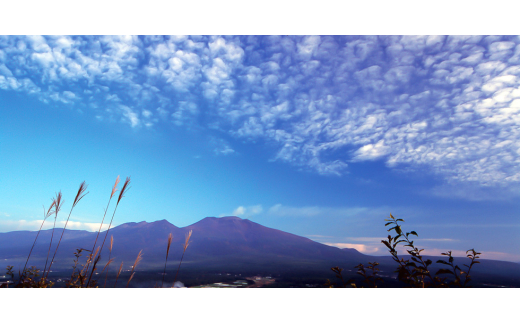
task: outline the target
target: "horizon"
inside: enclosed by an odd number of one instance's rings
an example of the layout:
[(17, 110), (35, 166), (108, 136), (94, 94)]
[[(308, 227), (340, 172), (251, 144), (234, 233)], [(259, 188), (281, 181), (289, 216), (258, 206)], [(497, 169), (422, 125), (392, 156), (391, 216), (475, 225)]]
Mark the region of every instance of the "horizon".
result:
[(138, 36), (109, 37), (90, 36), (0, 36), (0, 149), (5, 157), (0, 162), (0, 231), (37, 230), (42, 219), (41, 205), (48, 207), (55, 193), (61, 191), (66, 201), (56, 223), (65, 220), (80, 182), (87, 181), (89, 193), (73, 211), (67, 229), (98, 230), (116, 176), (132, 178), (131, 188), (122, 200), (113, 224), (163, 219), (182, 228), (206, 217), (235, 216), (332, 246), (355, 249), (367, 255), (388, 255), (380, 240), (387, 236), (383, 221), (390, 213), (404, 219), (403, 229), (418, 231), (417, 243), (429, 256), (450, 250), (460, 257), (471, 247), (482, 253), (482, 258), (519, 262), (520, 158), (520, 38), (515, 36), (335, 36), (192, 36), (184, 37)]
[[(140, 224), (142, 223), (151, 224), (165, 221), (169, 224), (174, 226), (178, 229), (184, 229), (199, 223), (206, 219), (233, 219), (246, 220), (254, 223), (258, 225), (262, 225), (257, 222), (231, 215), (232, 216), (219, 216), (217, 217), (211, 216), (203, 218), (185, 226), (178, 226), (165, 219), (156, 220), (148, 222), (149, 221), (128, 222), (110, 227), (111, 230), (121, 226), (129, 224)], [(76, 231), (74, 230), (85, 231), (92, 233), (99, 231), (99, 227), (88, 227), (80, 229), (69, 228), (75, 225), (69, 221), (67, 230)], [(365, 253), (364, 253), (356, 248), (350, 247), (343, 247), (332, 244), (323, 243), (321, 244), (340, 249), (353, 249), (363, 254), (370, 255)], [(41, 231), (50, 231), (54, 228), (51, 223), (45, 222), (47, 223), (42, 226)], [(423, 255), (426, 256), (440, 256), (440, 255), (428, 250), (424, 250)], [(398, 254), (408, 256), (405, 248), (398, 248)], [(482, 259), (492, 260), (509, 261), (515, 263), (515, 261), (482, 257)], [(23, 231), (36, 232), (39, 230), (16, 230), (6, 232), (4, 233), (13, 232), (18, 232)], [(100, 231), (100, 233), (106, 232), (108, 225), (103, 225), (103, 227)], [(462, 254), (457, 255), (453, 254), (455, 258), (465, 258), (466, 256)], [(321, 242), (311, 237), (304, 237), (320, 244)], [(375, 256), (383, 256), (392, 257), (389, 254), (381, 254)], [(267, 227), (267, 228), (279, 231), (279, 229)], [(64, 229), (61, 227), (57, 226), (56, 229)], [(65, 221), (62, 221), (61, 225), (65, 225)], [(293, 234), (292, 232), (282, 231), (288, 233)], [(420, 240), (419, 238), (414, 240)]]
[[(237, 216), (224, 216), (222, 217), (206, 217), (186, 226), (180, 227), (172, 223), (165, 219), (157, 220), (149, 222), (148, 221), (130, 222), (120, 224), (116, 226), (113, 226), (109, 229), (114, 229), (121, 226), (131, 224), (152, 224), (165, 221), (169, 224), (174, 226), (178, 229), (185, 229), (189, 227), (197, 224), (207, 219), (237, 219), (243, 221), (249, 221), (261, 226), (261, 224), (255, 222), (248, 219), (243, 219)], [(327, 244), (323, 244), (333, 248), (342, 249), (347, 249), (356, 250), (362, 254), (364, 253), (354, 248), (342, 247), (331, 244)], [(425, 256), (439, 257), (440, 255), (425, 250), (422, 254)], [(403, 247), (398, 249), (398, 254), (402, 256), (409, 256)], [(41, 231), (53, 231), (52, 225), (44, 225)], [(92, 233), (99, 231), (99, 227), (93, 230), (85, 229), (77, 230), (78, 231), (86, 231)], [(266, 228), (287, 233), (294, 234), (290, 232), (282, 231), (275, 228), (266, 227)], [(465, 255), (454, 255), (455, 258), (461, 258), (466, 259)], [(314, 242), (321, 243), (314, 239), (306, 237), (301, 238), (306, 238)], [(377, 255), (382, 256), (391, 257), (390, 253), (385, 255)], [(100, 233), (106, 232), (106, 228), (103, 228)], [(75, 231), (76, 229), (67, 228), (66, 230)], [(5, 233), (14, 232), (23, 232), (21, 231), (10, 231)], [(38, 230), (28, 231), (31, 232), (38, 232)], [(486, 259), (489, 260), (501, 260), (499, 259)], [(56, 230), (64, 228), (56, 227)]]

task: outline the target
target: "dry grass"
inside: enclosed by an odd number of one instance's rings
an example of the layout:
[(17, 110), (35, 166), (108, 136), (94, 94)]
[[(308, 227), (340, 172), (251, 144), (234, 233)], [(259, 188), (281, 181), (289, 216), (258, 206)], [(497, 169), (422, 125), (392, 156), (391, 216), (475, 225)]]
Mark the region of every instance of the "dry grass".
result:
[(109, 250), (109, 260), (105, 266), (103, 270), (103, 272), (106, 268), (107, 270), (105, 278), (104, 286), (102, 287), (106, 287), (106, 283), (108, 276), (108, 269), (107, 269), (109, 265), (113, 260), (111, 257), (112, 250), (113, 248), (113, 244), (114, 240), (112, 234), (111, 236)]
[(192, 230), (191, 230), (186, 234), (185, 241), (185, 242), (183, 246), (183, 253), (181, 257), (177, 271), (174, 280), (174, 285), (176, 281), (178, 276), (178, 275), (182, 262), (184, 255), (186, 250), (189, 245), (191, 236), (192, 234)]
[(130, 189), (129, 185), (130, 181), (130, 177), (127, 177), (124, 184), (123, 183), (123, 188), (121, 190), (118, 200), (117, 204), (119, 204), (120, 201), (124, 195), (125, 192)]
[(183, 252), (185, 252), (190, 242), (190, 239), (192, 234), (192, 230), (191, 230), (186, 234), (185, 241), (185, 242), (183, 246)]
[(56, 222), (58, 214), (61, 209), (62, 205), (64, 201), (62, 198), (62, 194), (61, 191), (60, 191), (53, 200), (54, 210), (54, 215), (55, 217), (51, 237), (46, 261), (42, 275), (42, 280), (44, 279), (45, 273), (47, 269), (47, 265), (50, 252), (52, 244), (55, 227)]
[[(117, 187), (120, 181), (120, 177), (119, 174), (112, 189), (110, 197), (108, 202), (107, 207), (105, 210), (103, 218), (95, 240), (93, 249), (94, 249), (104, 222), (105, 217), (111, 201), (114, 195), (117, 191)], [(122, 197), (122, 195), (127, 188), (128, 182), (129, 184), (130, 179), (128, 176), (126, 180), (122, 190), (121, 190), (119, 198), (115, 208), (108, 228), (105, 235), (103, 242), (101, 246), (100, 252), (100, 254), (102, 250), (112, 223), (114, 217), (117, 210), (117, 207)], [(90, 262), (93, 258), (94, 257), (90, 257), (88, 261)], [(87, 264), (87, 271), (89, 267), (89, 264)], [(92, 272), (90, 276), (91, 278), (92, 276)], [(89, 281), (90, 283), (90, 279), (89, 277)]]
[(115, 193), (116, 191), (117, 193), (117, 185), (118, 185), (120, 181), (120, 177), (118, 174), (118, 177), (117, 177), (114, 185), (112, 190), (110, 198), (112, 198)]
[(124, 262), (121, 262), (120, 267), (117, 273), (116, 278), (114, 285), (114, 289), (116, 287), (117, 281), (122, 271), (123, 263)]
[(126, 287), (128, 287), (130, 282), (132, 279), (135, 273), (135, 269), (136, 267), (142, 259), (142, 249), (138, 254), (138, 256), (137, 256), (133, 266), (132, 267), (131, 275), (127, 283)]
[[(88, 186), (85, 182), (81, 182), (66, 221), (63, 230), (52, 258), (50, 264), (48, 262), (52, 245), (54, 231), (56, 226), (57, 217), (63, 205), (64, 201), (60, 192), (52, 199), (52, 203), (46, 212), (44, 206), (44, 218), (31, 248), (22, 272), (19, 275), (19, 281), (13, 287), (52, 287), (54, 283), (47, 279), (71, 215), (73, 210), (82, 198), (88, 194), (86, 190)], [(97, 233), (93, 248), (90, 250), (80, 248), (74, 253), (75, 259), (72, 272), (70, 279), (66, 282), (66, 287), (90, 288), (99, 286), (97, 280), (93, 279), (93, 275), (100, 266), (101, 257), (101, 253), (113, 221), (118, 206), (125, 194), (130, 188), (130, 177), (127, 177), (121, 189), (112, 217), (101, 246), (96, 246), (105, 217), (111, 201), (117, 191), (117, 187), (120, 181), (118, 176), (112, 189), (108, 203), (104, 213), (102, 222), (100, 228)], [(53, 214), (55, 217), (52, 233), (44, 269), (40, 277), (40, 270), (34, 266), (28, 269), (27, 265), (45, 221)], [(114, 239), (112, 235), (110, 240), (108, 260), (104, 266), (101, 275), (106, 269), (105, 281), (103, 287), (105, 287), (108, 279), (108, 268), (113, 261), (112, 254), (114, 243)], [(176, 273), (174, 281), (176, 281), (185, 252), (191, 241), (192, 231), (189, 231), (186, 235), (183, 247), (183, 252)], [(161, 287), (163, 287), (169, 253), (174, 235), (170, 233), (168, 237), (167, 246), (163, 276)], [(132, 267), (131, 273), (126, 285), (127, 288), (134, 277), (136, 268), (142, 260), (142, 249), (137, 256)], [(123, 270), (123, 261), (121, 263), (115, 279), (114, 287), (117, 287), (117, 282)], [(88, 252), (88, 256), (84, 264), (80, 266), (80, 259), (83, 251)], [(7, 273), (14, 280), (13, 266), (8, 266)], [(90, 265), (93, 265), (90, 271)]]
[(165, 263), (162, 280), (161, 287), (162, 288), (164, 283), (164, 279), (166, 274), (166, 269), (167, 261), (171, 244), (173, 236), (171, 232), (168, 237), (167, 249)]
[(62, 233), (59, 240), (53, 256), (46, 275), (45, 278), (47, 278), (56, 255), (62, 239), (65, 232), (65, 230), (69, 221), (72, 211), (77, 204), (83, 197), (89, 193), (89, 192), (85, 193), (86, 189), (88, 186), (84, 180), (80, 185), (72, 206), (67, 219), (64, 226)]
[[(92, 250), (94, 250), (97, 243), (98, 238), (101, 231), (104, 220), (110, 204), (111, 200), (113, 197), (113, 196), (117, 190), (117, 185), (119, 184), (120, 180), (120, 176), (118, 175), (116, 179), (115, 183), (112, 189), (110, 197), (106, 208), (105, 209), (103, 217), (95, 240), (93, 245)], [(89, 261), (93, 258), (91, 257), (90, 257)]]
[[(115, 214), (120, 201), (121, 201), (122, 197), (124, 197), (124, 193), (129, 190), (130, 177), (127, 177), (120, 192), (118, 200), (111, 219), (110, 223), (106, 232), (105, 237), (101, 246), (101, 250), (102, 250), (109, 231), (111, 227), (113, 220)], [(117, 181), (116, 179), (116, 184), (118, 183), (119, 175)]]
[(23, 269), (22, 273), (25, 273), (29, 259), (33, 250), (39, 235), (45, 222), (47, 218), (53, 214), (53, 208), (55, 203), (53, 200), (53, 202), (47, 211), (46, 213), (45, 210), (45, 206), (44, 209), (44, 219), (39, 229), (35, 239), (31, 248), (25, 264)]

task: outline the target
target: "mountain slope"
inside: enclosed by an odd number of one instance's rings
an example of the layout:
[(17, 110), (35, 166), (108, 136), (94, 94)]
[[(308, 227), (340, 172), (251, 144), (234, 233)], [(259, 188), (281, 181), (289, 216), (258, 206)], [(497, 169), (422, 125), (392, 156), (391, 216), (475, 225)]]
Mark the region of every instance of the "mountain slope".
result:
[[(209, 217), (187, 227), (179, 228), (165, 220), (152, 222), (125, 223), (110, 230), (103, 248), (102, 258), (107, 260), (111, 235), (114, 239), (112, 255), (117, 261), (132, 262), (139, 251), (143, 249), (143, 260), (140, 267), (159, 267), (164, 261), (168, 236), (171, 232), (173, 236), (169, 259), (179, 259), (182, 254), (182, 246), (187, 232), (194, 231), (184, 259), (187, 264), (202, 266), (221, 264), (242, 266), (247, 265), (258, 266), (264, 263), (289, 265), (299, 262), (316, 262), (346, 259), (353, 261), (360, 261), (366, 257), (355, 250), (345, 250), (321, 244), (306, 238), (278, 230), (269, 228), (248, 220), (244, 220), (237, 217), (229, 217), (219, 218)], [(23, 231), (0, 233), (0, 260), (11, 259), (16, 261), (13, 265), (23, 265), (37, 232)], [(53, 267), (58, 268), (70, 268), (74, 251), (79, 248), (92, 249), (97, 233), (77, 230), (66, 230)], [(31, 258), (30, 264), (40, 264), (45, 260), (52, 230), (45, 230), (41, 232)], [(63, 229), (56, 229), (54, 233), (52, 253)], [(101, 232), (96, 245), (101, 246), (106, 232)]]
[[(175, 272), (182, 254), (185, 236), (191, 229), (193, 233), (182, 266), (184, 275), (189, 274), (195, 276), (221, 272), (250, 273), (277, 273), (283, 276), (298, 279), (317, 277), (335, 279), (329, 268), (338, 266), (346, 270), (345, 274), (351, 277), (356, 276), (354, 267), (360, 263), (378, 262), (383, 275), (387, 277), (395, 275), (396, 263), (388, 256), (370, 256), (364, 255), (353, 249), (341, 249), (316, 242), (304, 237), (266, 227), (251, 221), (233, 217), (216, 218), (209, 217), (186, 227), (180, 228), (164, 220), (152, 222), (126, 223), (111, 229), (107, 237), (102, 254), (101, 263), (105, 263), (109, 257), (110, 236), (114, 236), (114, 244), (111, 256), (116, 263), (110, 268), (113, 272), (123, 260), (125, 270), (132, 265), (139, 251), (143, 251), (143, 259), (137, 270), (149, 270), (157, 275), (163, 269), (168, 235), (173, 234), (168, 263), (168, 272)], [(25, 231), (0, 233), (0, 267), (11, 265), (15, 266), (15, 272), (22, 269), (37, 232)], [(484, 260), (472, 269), (472, 275), (475, 280), (502, 285), (520, 286), (520, 265), (512, 262)], [(73, 262), (73, 252), (79, 248), (92, 249), (97, 233), (77, 230), (66, 230), (53, 266), (53, 271), (69, 272)], [(44, 230), (40, 234), (29, 263), (42, 268), (45, 262), (52, 230)], [(63, 229), (55, 229), (51, 256)], [(434, 261), (431, 269), (435, 273), (440, 266), (434, 262), (442, 257), (426, 257)], [(106, 232), (101, 232), (96, 246), (102, 245)], [(460, 266), (468, 260), (464, 258), (456, 258), (456, 263)], [(85, 260), (86, 254), (80, 261)]]

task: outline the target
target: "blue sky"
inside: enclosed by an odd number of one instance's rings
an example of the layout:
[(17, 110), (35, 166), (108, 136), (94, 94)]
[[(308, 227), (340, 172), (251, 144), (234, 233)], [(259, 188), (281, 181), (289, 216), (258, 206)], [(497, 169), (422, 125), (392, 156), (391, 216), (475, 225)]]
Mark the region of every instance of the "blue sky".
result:
[(515, 36), (422, 36), (341, 36), (254, 37), (250, 36), (173, 37), (151, 36), (137, 37), (1, 36), (0, 47), (0, 231), (37, 229), (42, 218), (42, 204), (48, 206), (55, 192), (62, 191), (67, 204), (57, 221), (64, 220), (79, 184), (85, 179), (91, 191), (72, 213), (72, 227), (91, 230), (99, 224), (116, 175), (132, 176), (132, 187), (121, 204), (114, 222), (167, 220), (182, 227), (208, 216), (234, 215), (335, 246), (354, 247), (367, 254), (386, 254), (380, 241), (386, 234), (383, 220), (390, 212), (406, 219), (405, 228), (419, 232), (418, 241), (430, 255), (452, 250), (459, 255), (471, 247), (483, 252), (484, 258), (520, 261), (519, 215), (520, 175), (520, 39)]

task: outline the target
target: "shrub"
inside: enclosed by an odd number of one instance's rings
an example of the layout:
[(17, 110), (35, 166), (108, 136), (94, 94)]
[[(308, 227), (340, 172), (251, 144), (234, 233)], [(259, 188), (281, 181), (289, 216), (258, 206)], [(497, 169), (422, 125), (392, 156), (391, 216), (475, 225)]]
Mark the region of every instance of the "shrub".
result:
[[(425, 250), (416, 247), (413, 240), (409, 240), (411, 236), (418, 236), (418, 234), (414, 231), (404, 233), (400, 224), (405, 220), (393, 217), (391, 213), (386, 222), (385, 226), (392, 226), (386, 231), (395, 232), (395, 236), (389, 234), (386, 240), (380, 241), (388, 248), (393, 260), (398, 264), (397, 271), (397, 279), (411, 287), (419, 288), (432, 287), (470, 287), (467, 285), (471, 280), (470, 272), (474, 264), (480, 263), (478, 260), (481, 253), (471, 249), (466, 252), (467, 257), (470, 261), (469, 265), (465, 264), (466, 270), (462, 270), (459, 266), (454, 264), (454, 260), (451, 250), (441, 254), (448, 257), (448, 261), (438, 259), (437, 263), (447, 266), (447, 268), (441, 268), (433, 276), (430, 270), (432, 262), (430, 259), (425, 259), (421, 253)], [(377, 281), (383, 281), (377, 276), (379, 271), (377, 262), (370, 263), (366, 268), (363, 264), (356, 265), (357, 273), (362, 276), (367, 287), (377, 287)], [(335, 285), (338, 287), (357, 287), (353, 279), (351, 279), (345, 282), (342, 275), (342, 269), (338, 267), (330, 268), (342, 282)], [(403, 244), (407, 252), (410, 256), (410, 259), (399, 258), (396, 248), (399, 244)], [(328, 287), (335, 287), (329, 279), (325, 285)], [(371, 270), (368, 273), (366, 269)], [(439, 275), (448, 275), (439, 277)]]

